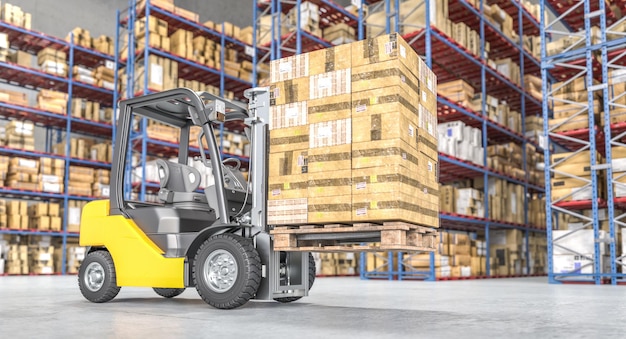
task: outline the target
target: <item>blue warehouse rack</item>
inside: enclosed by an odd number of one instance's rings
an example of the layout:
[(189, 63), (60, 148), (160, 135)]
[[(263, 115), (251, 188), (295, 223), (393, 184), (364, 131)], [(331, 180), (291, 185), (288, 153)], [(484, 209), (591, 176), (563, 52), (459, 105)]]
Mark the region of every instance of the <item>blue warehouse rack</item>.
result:
[[(126, 85), (126, 89), (121, 98), (129, 98), (154, 92), (155, 90), (149, 87), (149, 75), (146, 71), (143, 76), (136, 74), (135, 65), (142, 64), (145, 71), (149, 69), (149, 57), (152, 55), (178, 62), (178, 77), (187, 80), (197, 80), (204, 84), (217, 87), (220, 95), (224, 96), (227, 91), (233, 92), (236, 99), (243, 98), (243, 91), (253, 86), (253, 79), (241, 79), (225, 72), (225, 52), (227, 48), (236, 50), (242, 60), (252, 61), (256, 54), (251, 46), (224, 33), (224, 23), (219, 31), (179, 15), (157, 3), (153, 5), (150, 0), (144, 1), (129, 0), (129, 8), (117, 12), (116, 47), (116, 64), (122, 80)], [(219, 44), (221, 51), (220, 64), (212, 67), (156, 47), (149, 45), (151, 31), (146, 29), (142, 45), (136, 34), (135, 26), (139, 20), (144, 19), (148, 28), (153, 17), (168, 23), (168, 36), (179, 28), (192, 32), (194, 37), (202, 36)], [(177, 154), (179, 145), (172, 142), (150, 138), (147, 133), (147, 119), (143, 118), (140, 128), (130, 136), (136, 146), (133, 151), (137, 156), (139, 164), (145, 164), (148, 157), (152, 155), (167, 156)], [(146, 169), (143, 165), (141, 179), (133, 182), (131, 174), (126, 176), (127, 180), (124, 192), (137, 194), (140, 201), (146, 201), (147, 195), (158, 191), (159, 187), (157, 183), (146, 181)], [(225, 130), (243, 134), (243, 124), (230, 124), (219, 126), (221, 156), (240, 160), (246, 168), (249, 161), (247, 156), (234, 155), (223, 151), (223, 135)], [(191, 147), (190, 152), (198, 152), (198, 147)], [(123, 58), (119, 53), (126, 48)], [(129, 163), (128, 171), (132, 170)], [(139, 90), (135, 91), (136, 86)]]
[[(425, 24), (419, 27), (404, 20), (418, 10), (424, 13), (436, 13), (435, 0), (413, 1), (393, 0), (358, 2), (357, 14), (350, 13), (333, 2), (316, 0), (312, 2), (320, 6), (320, 22), (322, 26), (344, 21), (357, 29), (358, 39), (367, 38), (367, 31), (385, 33), (398, 32), (422, 56), (438, 77), (439, 83), (460, 79), (470, 83), (484, 98), (487, 94), (507, 102), (509, 106), (522, 113), (522, 131), (518, 133), (491, 119), (486, 115), (440, 95), (437, 97), (439, 122), (462, 121), (468, 125), (482, 129), (483, 149), (489, 145), (512, 141), (522, 145), (524, 166), (526, 166), (526, 144), (532, 144), (538, 151), (543, 152), (537, 141), (527, 137), (524, 128), (524, 117), (541, 113), (541, 102), (529, 94), (525, 88), (524, 79), (517, 85), (488, 64), (485, 51), (485, 42), (492, 44), (491, 58), (512, 58), (521, 67), (522, 79), (525, 74), (540, 75), (541, 63), (524, 48), (524, 35), (539, 35), (539, 21), (516, 0), (482, 1), (450, 0), (450, 19), (454, 22), (463, 22), (480, 33), (480, 55), (473, 54), (432, 23), (430, 15), (425, 16)], [(482, 164), (478, 165), (440, 152), (440, 183), (482, 177), (486, 183), (491, 176), (524, 186), (525, 223), (520, 224), (510, 223), (483, 217), (471, 217), (449, 213), (440, 213), (441, 228), (445, 230), (484, 231), (488, 244), (490, 229), (519, 229), (524, 231), (527, 247), (529, 232), (545, 233), (544, 230), (528, 223), (528, 196), (533, 193), (543, 194), (545, 188), (527, 178), (519, 179), (487, 167), (486, 150)], [(299, 9), (303, 1), (272, 1), (257, 1), (254, 5), (254, 18), (255, 32), (259, 32), (264, 44), (255, 43), (258, 53), (254, 62), (263, 63), (283, 57), (328, 47), (333, 44), (300, 28), (300, 10), (296, 10), (296, 26), (289, 32), (281, 31), (282, 16), (295, 6)], [(436, 280), (433, 253), (430, 258), (430, 268), (425, 270), (411, 267), (401, 252), (397, 255), (397, 269), (393, 264), (394, 258), (391, 252), (376, 254), (385, 263), (368, 272), (365, 253), (361, 257), (361, 278)], [(520, 40), (513, 40), (504, 34), (492, 23), (484, 18), (485, 6), (497, 4), (514, 18), (514, 28)], [(383, 21), (373, 24), (367, 20), (377, 13), (382, 13)], [(529, 250), (526, 246), (526, 271), (530, 272)], [(487, 249), (487, 276), (492, 276), (489, 266), (489, 249)], [(485, 184), (484, 195), (488, 199), (488, 188)], [(260, 19), (271, 15), (270, 22)], [(487, 200), (485, 216), (489, 215)], [(487, 111), (483, 101), (482, 112)]]
[[(624, 158), (618, 152), (624, 145), (626, 126), (622, 117), (624, 109), (624, 91), (616, 88), (622, 82), (616, 74), (623, 71), (626, 64), (626, 37), (623, 26), (626, 19), (621, 17), (626, 7), (626, 1), (616, 1), (578, 0), (565, 4), (561, 1), (543, 0), (541, 4), (542, 16), (541, 20), (544, 135), (554, 146), (556, 151), (574, 152), (563, 160), (551, 162), (552, 148), (545, 148), (546, 204), (548, 231), (549, 279), (551, 283), (573, 282), (607, 283), (616, 284), (623, 283), (626, 276), (623, 272), (623, 254), (618, 253), (620, 235), (625, 224), (622, 210), (626, 207), (622, 183), (624, 175), (613, 158)], [(558, 95), (563, 88), (576, 82), (585, 83), (586, 101), (582, 102), (567, 101)], [(574, 173), (564, 173), (560, 167), (569, 159), (582, 156), (587, 158), (589, 169), (589, 177)], [(568, 195), (555, 194), (550, 184), (554, 174), (564, 175), (579, 184)], [(578, 112), (560, 123), (549, 124), (548, 119), (553, 117), (553, 106), (564, 103), (578, 106)], [(593, 244), (593, 249), (585, 251), (565, 243), (586, 231), (592, 231), (585, 238)], [(578, 264), (570, 269), (565, 269), (555, 261), (559, 256), (575, 256)], [(571, 39), (568, 47), (553, 51), (548, 50), (552, 43), (563, 37)], [(574, 129), (563, 126), (577, 117), (588, 122), (584, 127)], [(572, 217), (582, 221), (577, 225), (567, 224), (566, 219)]]
[[(33, 229), (19, 230), (0, 229), (0, 234), (25, 235), (46, 235), (61, 239), (63, 252), (61, 274), (66, 274), (66, 248), (68, 238), (77, 237), (78, 233), (68, 231), (68, 220), (69, 200), (84, 200), (88, 201), (98, 198), (91, 196), (81, 196), (68, 194), (69, 166), (74, 165), (103, 169), (111, 168), (108, 163), (70, 157), (70, 138), (72, 134), (79, 134), (97, 138), (110, 139), (112, 132), (112, 125), (110, 121), (94, 121), (71, 116), (71, 103), (73, 98), (81, 98), (99, 102), (104, 106), (110, 106), (114, 95), (113, 90), (77, 81), (72, 76), (72, 69), (76, 65), (94, 68), (100, 65), (112, 66), (114, 57), (74, 44), (73, 36), (67, 41), (32, 30), (14, 26), (5, 22), (0, 22), (0, 32), (7, 34), (11, 48), (34, 54), (47, 47), (66, 52), (68, 56), (68, 77), (49, 74), (36, 69), (6, 62), (0, 62), (0, 79), (7, 84), (30, 90), (50, 89), (68, 93), (67, 111), (62, 114), (57, 114), (33, 107), (24, 106), (4, 101), (0, 102), (0, 115), (3, 119), (32, 121), (41, 128), (45, 128), (45, 151), (34, 151), (4, 147), (0, 147), (0, 154), (32, 159), (48, 158), (65, 160), (64, 189), (56, 193), (16, 189), (9, 187), (0, 187), (0, 197), (36, 201), (52, 201), (59, 202), (63, 208), (62, 227), (60, 231), (41, 231)], [(65, 154), (61, 155), (52, 153), (52, 144), (65, 140)]]

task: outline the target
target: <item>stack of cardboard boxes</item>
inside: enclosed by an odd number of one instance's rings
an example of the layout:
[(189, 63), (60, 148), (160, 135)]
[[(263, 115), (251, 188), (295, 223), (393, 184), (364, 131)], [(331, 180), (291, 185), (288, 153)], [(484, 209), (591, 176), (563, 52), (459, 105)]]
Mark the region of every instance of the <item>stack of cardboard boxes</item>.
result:
[[(101, 53), (111, 55), (115, 55), (115, 43), (111, 37), (104, 35), (102, 35), (97, 38), (93, 38), (88, 30), (80, 27), (76, 27), (71, 31), (68, 34), (65, 39), (67, 42), (71, 42), (71, 38), (73, 35), (73, 44), (87, 48), (92, 48)], [(141, 21), (140, 19), (136, 25), (140, 25)]]
[(31, 68), (33, 67), (32, 63), (34, 58), (32, 54), (19, 50), (15, 51), (8, 51), (6, 57), (6, 61), (11, 62), (20, 66)]
[(12, 188), (35, 191), (39, 190), (39, 160), (14, 157), (12, 157), (9, 163), (8, 175), (5, 181), (5, 185)]
[(97, 197), (105, 198), (109, 197), (110, 193), (110, 170), (98, 169), (93, 172), (94, 174), (92, 188), (92, 196)]
[(6, 212), (7, 222), (6, 224), (9, 229), (22, 230), (28, 229), (29, 227), (28, 205), (26, 201), (12, 200), (6, 202)]
[(399, 220), (434, 227), (438, 226), (436, 83), (434, 75), (403, 40), (396, 33), (378, 38), (295, 56), (275, 61), (271, 64), (272, 72), (270, 132), (269, 223), (278, 224), (353, 222), (379, 220)]
[(356, 33), (355, 28), (345, 23), (339, 23), (337, 24), (331, 25), (323, 29), (323, 38), (330, 42), (334, 45), (339, 45), (356, 41)]
[(47, 243), (48, 244), (33, 245), (29, 246), (29, 269), (30, 273), (41, 275), (53, 274), (55, 272), (54, 265), (54, 253), (55, 247)]
[(63, 159), (40, 158), (39, 178), (38, 178), (41, 192), (62, 193), (64, 192), (65, 161)]
[(8, 39), (8, 35), (5, 33), (0, 33), (0, 61), (4, 62), (8, 61), (8, 58), (10, 53), (9, 46), (10, 48), (10, 43)]
[(94, 177), (94, 169), (86, 167), (70, 165), (69, 174), (69, 185), (67, 189), (68, 194), (74, 195), (87, 196), (92, 196), (92, 188)]
[(29, 106), (28, 99), (26, 93), (22, 92), (11, 91), (9, 90), (4, 89), (0, 90), (0, 101), (11, 103), (12, 105), (25, 106)]
[(453, 121), (438, 125), (439, 151), (448, 155), (464, 160), (480, 165), (484, 165), (484, 149), (482, 139), (482, 130), (471, 126), (466, 125), (463, 121)]
[(6, 264), (5, 273), (14, 275), (25, 274), (29, 274), (28, 249), (28, 245), (8, 244), (8, 250), (6, 254)]
[[(551, 163), (553, 167), (553, 177), (551, 181), (551, 185), (552, 189), (551, 193), (552, 201), (592, 200), (592, 192), (591, 185), (587, 185), (591, 178), (591, 165), (590, 167), (591, 151), (587, 151), (553, 154), (551, 157)], [(604, 172), (599, 171), (597, 185), (599, 198), (603, 197), (606, 191), (606, 181), (602, 180)], [(604, 163), (603, 157), (597, 152), (592, 155), (596, 157), (596, 163), (600, 164)]]
[(349, 276), (358, 274), (358, 256), (354, 253), (318, 253), (314, 254), (314, 258), (318, 257), (319, 258), (316, 262), (317, 275), (328, 276)]
[(46, 47), (41, 50), (37, 53), (37, 61), (39, 66), (42, 71), (51, 74), (63, 77), (66, 77), (68, 72), (67, 65), (67, 54), (64, 52), (50, 47)]
[[(149, 55), (148, 82), (148, 88), (145, 90), (162, 91), (168, 89), (176, 88), (178, 81), (178, 63), (167, 58), (162, 58), (155, 55)], [(136, 93), (143, 92), (144, 88), (143, 89), (144, 65), (143, 60), (138, 60), (135, 66), (136, 73), (135, 78), (135, 86), (133, 90)]]
[(95, 121), (100, 121), (101, 116), (100, 103), (98, 102), (94, 102), (79, 98), (73, 98), (71, 102), (71, 112), (72, 116), (76, 118), (80, 118)]
[(34, 132), (34, 124), (29, 121), (23, 121), (13, 120), (4, 126), (5, 132), (4, 145), (12, 148), (28, 150), (32, 151), (35, 147)]
[[(484, 180), (482, 176), (475, 179), (440, 186), (440, 201), (441, 211), (451, 213), (483, 218), (485, 217), (484, 191)], [(524, 213), (524, 187), (498, 178), (490, 177), (488, 182), (489, 202), (489, 219), (520, 224), (525, 224)], [(542, 198), (535, 197), (529, 200), (528, 223), (539, 228), (545, 228), (546, 223), (545, 204)]]
[[(66, 37), (66, 42), (72, 42), (76, 45), (88, 48), (92, 48), (92, 38), (89, 31), (79, 27), (77, 27), (70, 31)], [(73, 41), (71, 40), (73, 36)]]
[[(78, 246), (78, 244), (72, 244), (68, 243), (66, 247), (66, 274), (77, 274), (81, 264), (85, 257), (86, 253), (86, 248)], [(54, 254), (55, 260), (55, 268), (56, 272), (61, 272), (63, 267), (62, 256), (62, 248), (57, 247)]]
[(37, 97), (37, 108), (46, 111), (63, 115), (67, 114), (68, 94), (64, 92), (55, 91), (42, 89), (38, 92)]
[(30, 228), (45, 231), (54, 231), (59, 232), (61, 229), (60, 204), (56, 203), (50, 203), (42, 202), (40, 203), (35, 203), (28, 207), (28, 215), (30, 219)]
[[(546, 254), (546, 242), (545, 235), (530, 233), (528, 238), (529, 246), (529, 271), (526, 264), (525, 238), (523, 232), (519, 230), (491, 230), (489, 247), (483, 235), (471, 233), (457, 232), (441, 232), (439, 248), (434, 260), (435, 274), (437, 278), (449, 278), (478, 277), (487, 275), (487, 253), (488, 247), (490, 252), (490, 258), (489, 263), (491, 276), (504, 276), (534, 274), (545, 274), (547, 265)], [(407, 255), (404, 258), (405, 271), (427, 271), (430, 266), (430, 254)]]
[(79, 232), (82, 209), (87, 203), (86, 201), (72, 200), (68, 200), (67, 221), (67, 232), (75, 233)]
[(30, 30), (32, 27), (32, 18), (31, 13), (26, 13), (18, 6), (7, 3), (3, 3), (1, 9), (1, 14), (0, 19), (10, 24)]

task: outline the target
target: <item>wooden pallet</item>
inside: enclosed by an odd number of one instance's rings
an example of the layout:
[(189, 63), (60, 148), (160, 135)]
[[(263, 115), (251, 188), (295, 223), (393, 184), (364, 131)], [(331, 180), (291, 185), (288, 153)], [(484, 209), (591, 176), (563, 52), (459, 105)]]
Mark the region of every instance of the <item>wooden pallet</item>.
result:
[(437, 248), (438, 237), (438, 230), (404, 222), (384, 222), (379, 223), (330, 224), (316, 225), (299, 225), (277, 226), (271, 232), (274, 236), (274, 250), (279, 251), (344, 252), (400, 251), (406, 252), (433, 251)]

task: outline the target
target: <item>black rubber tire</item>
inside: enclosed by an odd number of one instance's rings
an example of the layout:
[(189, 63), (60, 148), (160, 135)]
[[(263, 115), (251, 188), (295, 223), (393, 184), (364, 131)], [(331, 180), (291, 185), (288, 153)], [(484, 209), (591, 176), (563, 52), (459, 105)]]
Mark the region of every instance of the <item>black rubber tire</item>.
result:
[[(316, 266), (315, 261), (313, 256), (309, 251), (309, 291), (312, 288), (316, 277)], [(281, 298), (274, 298), (274, 300), (283, 303), (288, 303), (296, 301), (302, 298), (303, 297), (285, 297)]]
[[(80, 290), (83, 296), (88, 300), (95, 303), (103, 303), (112, 300), (119, 293), (120, 289), (116, 282), (116, 274), (113, 259), (108, 251), (99, 250), (87, 254), (87, 255), (81, 264), (78, 275), (78, 281)], [(87, 283), (86, 271), (90, 264), (97, 263), (102, 267), (104, 275), (102, 286), (97, 291), (93, 291), (88, 288)]]
[(177, 296), (181, 294), (185, 291), (185, 288), (153, 288), (153, 289), (158, 295), (163, 297), (166, 298), (172, 298)]
[[(255, 296), (261, 281), (261, 260), (259, 255), (251, 240), (240, 236), (228, 233), (224, 234), (215, 235), (207, 239), (200, 247), (196, 253), (193, 264), (193, 281), (200, 296), (205, 302), (214, 307), (221, 309), (232, 309), (243, 305)], [(203, 273), (203, 267), (210, 254), (218, 250), (222, 250), (228, 252), (234, 259), (237, 264), (237, 275), (234, 283), (232, 287), (224, 292), (213, 291), (209, 286), (209, 283)]]

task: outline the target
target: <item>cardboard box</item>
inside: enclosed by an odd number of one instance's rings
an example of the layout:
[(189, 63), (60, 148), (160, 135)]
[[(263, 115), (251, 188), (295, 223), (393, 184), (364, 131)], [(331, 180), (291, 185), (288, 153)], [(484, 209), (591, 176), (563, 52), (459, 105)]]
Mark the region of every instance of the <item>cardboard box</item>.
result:
[(280, 82), (272, 83), (270, 87), (270, 105), (281, 105), (309, 100), (309, 78), (298, 78), (298, 79), (282, 81)]
[(267, 214), (268, 218), (267, 222), (271, 225), (290, 225), (307, 223), (308, 219), (308, 202), (306, 198), (302, 198), (298, 199), (268, 200), (268, 212)]
[(309, 173), (308, 178), (308, 196), (309, 202), (316, 201), (316, 198), (328, 196), (350, 196), (352, 191), (352, 170), (350, 169), (337, 171), (332, 169), (324, 172)]
[(337, 171), (351, 169), (352, 163), (351, 159), (352, 155), (351, 151), (352, 149), (351, 144), (333, 146), (312, 148), (308, 150), (308, 154), (307, 169), (309, 173), (314, 173), (330, 171)]
[(353, 221), (351, 213), (352, 212), (351, 195), (345, 195), (343, 196), (329, 196), (310, 198), (308, 200), (308, 223), (334, 223), (349, 222)]

